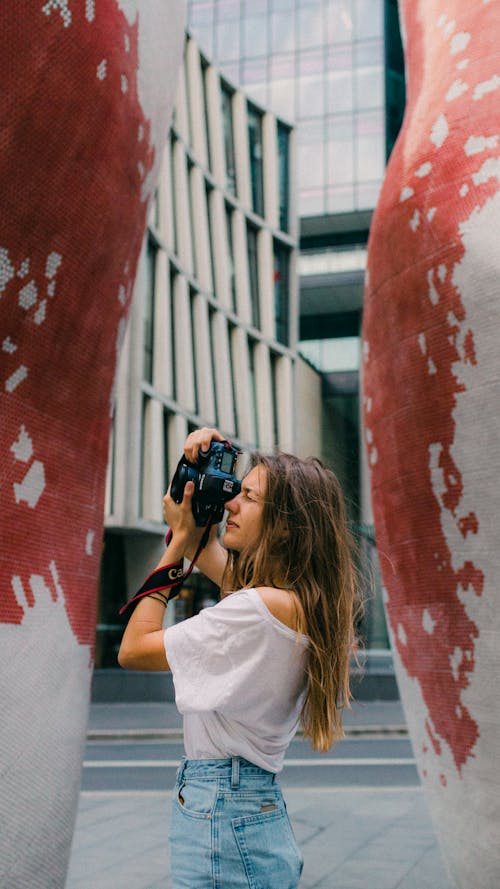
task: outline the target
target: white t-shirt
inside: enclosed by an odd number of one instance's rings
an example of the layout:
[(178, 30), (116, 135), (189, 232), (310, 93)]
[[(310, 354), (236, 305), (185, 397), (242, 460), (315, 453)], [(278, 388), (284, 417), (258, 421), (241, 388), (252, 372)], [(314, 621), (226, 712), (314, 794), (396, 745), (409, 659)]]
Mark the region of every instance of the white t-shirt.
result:
[(282, 770), (285, 752), (297, 729), (306, 691), (305, 657), (308, 640), (272, 616), (256, 589), (246, 589), (232, 593), (214, 606), (203, 610), (196, 616), (166, 629), (164, 639), (167, 658), (173, 674), (176, 704), (184, 719), (184, 744), (187, 759), (210, 759), (240, 756), (272, 772)]

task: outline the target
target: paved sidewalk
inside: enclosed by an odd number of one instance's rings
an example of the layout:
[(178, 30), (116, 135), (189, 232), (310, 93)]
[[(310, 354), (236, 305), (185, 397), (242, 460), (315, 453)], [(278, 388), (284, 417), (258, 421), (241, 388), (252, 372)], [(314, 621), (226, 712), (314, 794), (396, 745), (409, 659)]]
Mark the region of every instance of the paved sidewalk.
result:
[[(117, 737), (138, 737), (167, 736), (172, 733), (182, 733), (182, 718), (173, 702), (162, 702), (160, 703), (134, 703), (92, 704), (90, 710), (88, 733), (89, 740), (103, 739)], [(403, 709), (399, 701), (354, 702), (352, 709), (344, 712), (344, 725), (347, 734), (354, 734), (382, 732), (406, 733), (406, 724)]]
[[(448, 878), (436, 842), (423, 793), (420, 788), (284, 788), (294, 830), (306, 860), (300, 889), (455, 889)], [(166, 788), (157, 792), (89, 792), (81, 794), (66, 889), (172, 889), (168, 873), (168, 830), (170, 814), (171, 792)], [(100, 704), (92, 706), (89, 725), (89, 737), (104, 738), (108, 732), (125, 737), (146, 731), (151, 735), (180, 731), (181, 723), (173, 704)], [(399, 702), (371, 702), (356, 705), (345, 721), (348, 733), (372, 732), (376, 729), (404, 731), (404, 717)]]

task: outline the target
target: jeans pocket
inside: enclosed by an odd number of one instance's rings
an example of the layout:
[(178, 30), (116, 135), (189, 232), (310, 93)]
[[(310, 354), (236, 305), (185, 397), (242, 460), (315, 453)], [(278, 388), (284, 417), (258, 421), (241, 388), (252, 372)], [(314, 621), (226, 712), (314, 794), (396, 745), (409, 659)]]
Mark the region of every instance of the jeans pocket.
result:
[(297, 889), (303, 865), (303, 860), (295, 840), (291, 826), (285, 809), (283, 805), (277, 809), (257, 814), (234, 818), (232, 822), (233, 833), (242, 859), (248, 881), (249, 889)]
[(214, 811), (217, 799), (217, 783), (212, 781), (207, 781), (192, 779), (181, 782), (177, 784), (174, 792), (174, 802), (177, 808), (184, 814), (192, 818), (210, 819)]

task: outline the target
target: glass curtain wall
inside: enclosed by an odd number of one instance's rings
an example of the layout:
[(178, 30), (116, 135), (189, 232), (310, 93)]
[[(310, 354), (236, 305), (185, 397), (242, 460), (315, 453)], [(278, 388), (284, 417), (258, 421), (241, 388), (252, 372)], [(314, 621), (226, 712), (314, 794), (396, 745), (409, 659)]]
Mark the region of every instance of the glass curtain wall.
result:
[(270, 108), (281, 117), (297, 125), (298, 157), (298, 199), (300, 216), (310, 216), (374, 208), (385, 167), (385, 113), (384, 0), (255, 0), (251, 3), (240, 0), (189, 0), (189, 26), (195, 38), (231, 81), (242, 86), (255, 101)]

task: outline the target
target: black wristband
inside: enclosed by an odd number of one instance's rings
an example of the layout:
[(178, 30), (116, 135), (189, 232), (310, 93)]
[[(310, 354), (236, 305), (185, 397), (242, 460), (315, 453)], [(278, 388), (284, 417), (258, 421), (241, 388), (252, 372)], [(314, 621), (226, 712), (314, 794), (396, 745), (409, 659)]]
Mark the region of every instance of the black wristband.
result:
[(119, 614), (121, 615), (131, 607), (135, 607), (141, 599), (151, 594), (166, 589), (170, 589), (170, 593), (166, 598), (166, 602), (170, 601), (180, 590), (184, 578), (183, 563), (182, 559), (169, 565), (158, 568), (148, 576), (142, 586), (133, 598), (120, 609)]

